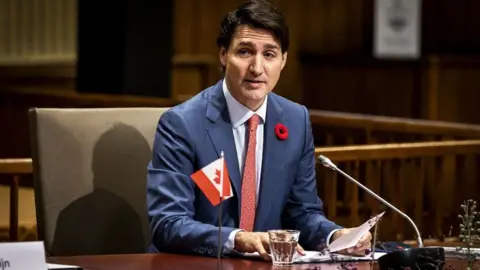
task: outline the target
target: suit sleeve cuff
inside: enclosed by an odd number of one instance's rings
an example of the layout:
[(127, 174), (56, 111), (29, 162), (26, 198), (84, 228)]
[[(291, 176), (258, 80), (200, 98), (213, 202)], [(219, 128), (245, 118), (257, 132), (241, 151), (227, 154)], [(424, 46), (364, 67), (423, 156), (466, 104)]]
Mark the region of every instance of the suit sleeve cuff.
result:
[(238, 232), (242, 231), (244, 230), (238, 229), (234, 229), (229, 235), (227, 240), (224, 245), (223, 252), (224, 255), (232, 254), (234, 252), (235, 242), (235, 237)]
[(335, 232), (341, 230), (339, 229), (335, 229), (331, 231), (327, 237), (326, 244), (327, 242), (327, 246), (329, 246), (331, 242), (331, 239), (333, 235)]

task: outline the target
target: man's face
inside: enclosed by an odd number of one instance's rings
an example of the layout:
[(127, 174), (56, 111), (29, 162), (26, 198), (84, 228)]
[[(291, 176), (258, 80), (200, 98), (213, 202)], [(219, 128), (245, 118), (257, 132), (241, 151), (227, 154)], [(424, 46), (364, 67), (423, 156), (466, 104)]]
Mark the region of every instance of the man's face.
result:
[(281, 71), (285, 65), (287, 57), (287, 53), (282, 54), (281, 45), (269, 31), (262, 29), (253, 28), (247, 25), (243, 25), (238, 27), (232, 39), (229, 49), (221, 48), (220, 53), (220, 60), (225, 69), (225, 76), (227, 85), (233, 97), (246, 106), (253, 110), (259, 109), (265, 97), (275, 86), (279, 79)]

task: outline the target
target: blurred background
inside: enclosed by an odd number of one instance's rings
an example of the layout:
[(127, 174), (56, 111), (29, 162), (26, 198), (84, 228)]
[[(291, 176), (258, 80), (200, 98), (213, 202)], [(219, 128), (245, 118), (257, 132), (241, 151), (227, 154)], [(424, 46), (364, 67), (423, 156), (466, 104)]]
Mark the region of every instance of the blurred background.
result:
[[(411, 215), (421, 227), (424, 235), (442, 241), (459, 226), (455, 217), (463, 200), (478, 197), (480, 143), (474, 140), (480, 136), (479, 90), (480, 84), (480, 0), (277, 0), (273, 2), (283, 11), (290, 26), (291, 45), (287, 63), (275, 92), (307, 106), (311, 114), (318, 151), (332, 154), (346, 169)], [(28, 160), (31, 156), (27, 112), (29, 107), (168, 107), (180, 103), (221, 79), (216, 42), (220, 22), (224, 15), (244, 1), (234, 0), (0, 0), (0, 157), (5, 165), (0, 175), (0, 240), (35, 240), (35, 213), (31, 172)], [(331, 180), (334, 176), (319, 168), (319, 191), (329, 216), (342, 221), (344, 225), (355, 224), (384, 208), (377, 202), (342, 180)], [(413, 239), (412, 230), (395, 215), (384, 229), (385, 234), (401, 240)], [(388, 143), (421, 143), (429, 140), (437, 144), (400, 145), (393, 147)], [(361, 147), (357, 149), (334, 148), (348, 145)], [(11, 234), (12, 225), (19, 230)]]

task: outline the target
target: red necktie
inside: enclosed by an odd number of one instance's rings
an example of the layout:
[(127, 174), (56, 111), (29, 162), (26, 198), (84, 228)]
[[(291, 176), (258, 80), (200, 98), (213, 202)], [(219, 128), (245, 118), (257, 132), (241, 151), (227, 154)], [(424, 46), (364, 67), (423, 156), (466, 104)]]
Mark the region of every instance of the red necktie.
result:
[(248, 143), (243, 174), (241, 198), (240, 229), (247, 231), (253, 231), (255, 217), (256, 199), (256, 132), (259, 121), (259, 116), (255, 114), (248, 120)]

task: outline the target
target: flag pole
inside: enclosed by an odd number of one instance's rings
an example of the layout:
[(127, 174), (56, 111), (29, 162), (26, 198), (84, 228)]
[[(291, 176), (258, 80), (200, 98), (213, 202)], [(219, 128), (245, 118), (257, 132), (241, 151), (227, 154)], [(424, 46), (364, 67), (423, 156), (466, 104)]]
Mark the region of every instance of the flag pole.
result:
[(223, 251), (222, 244), (221, 234), (222, 220), (222, 212), (223, 204), (222, 206), (223, 200), (223, 193), (224, 177), (223, 179), (224, 171), (224, 167), (225, 163), (224, 158), (224, 153), (222, 150), (221, 155), (222, 163), (220, 173), (220, 191), (219, 193), (220, 195), (219, 211), (218, 215), (219, 219), (218, 223), (219, 223), (218, 229), (219, 227), (218, 238), (218, 252), (217, 257), (220, 261), (222, 257), (222, 249)]

